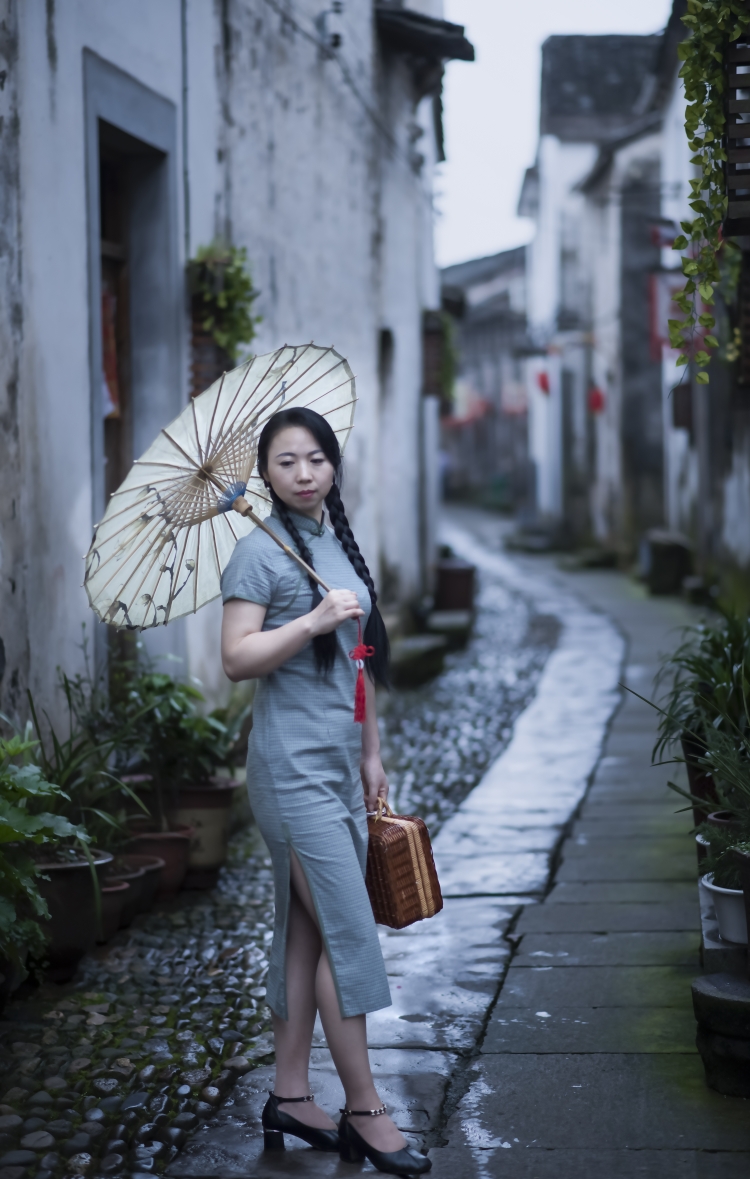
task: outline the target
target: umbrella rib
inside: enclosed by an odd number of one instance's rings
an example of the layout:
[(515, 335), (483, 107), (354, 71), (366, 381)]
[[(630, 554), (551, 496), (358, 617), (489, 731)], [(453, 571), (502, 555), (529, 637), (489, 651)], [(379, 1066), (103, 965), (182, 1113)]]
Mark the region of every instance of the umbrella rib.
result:
[(223, 517), (236, 543), (240, 536), (234, 531), (230, 517), (232, 513), (224, 513)]
[(214, 554), (216, 562), (216, 569), (219, 580), (221, 576), (221, 565), (219, 557), (218, 546), (214, 528), (214, 520), (210, 518), (209, 522), (213, 544)]
[(206, 454), (210, 453), (211, 437), (215, 416), (221, 396), (225, 379), (227, 375), (225, 371), (222, 375), (219, 387), (215, 399), (209, 426), (206, 445)]
[[(163, 493), (157, 493), (156, 497), (150, 497), (147, 501), (145, 497), (136, 503), (132, 503), (110, 514), (109, 510), (95, 528), (96, 533), (104, 524), (122, 515), (126, 512), (135, 510), (141, 515), (146, 514), (155, 503), (165, 506), (165, 500), (161, 497)], [(163, 480), (158, 480), (141, 486), (149, 488), (161, 483), (166, 483), (175, 487), (175, 494), (177, 494), (182, 481), (173, 477)]]
[[(332, 346), (326, 349), (321, 350), (321, 354), (315, 357), (311, 364), (302, 372), (297, 375), (290, 383), (288, 387), (290, 389), (311, 372), (320, 361), (327, 355), (333, 351)], [(278, 381), (265, 393), (265, 399), (254, 409), (258, 418), (269, 408), (269, 406), (278, 395), (276, 392), (271, 398), (271, 391), (278, 385)], [(289, 400), (293, 401), (303, 392), (314, 384), (322, 377), (318, 377), (309, 385), (304, 387)], [(306, 350), (313, 346), (312, 344), (306, 345), (304, 350), (300, 355), (302, 356)], [(333, 366), (334, 369), (338, 366)], [(321, 374), (324, 376), (328, 374)]]
[[(167, 624), (175, 595), (175, 586), (178, 580), (183, 561), (187, 548), (190, 532), (189, 527), (185, 533), (185, 537), (181, 553), (179, 557), (177, 566), (172, 578), (170, 589), (167, 600), (167, 605), (165, 609), (165, 625)], [(196, 574), (196, 583), (197, 581), (197, 558), (194, 571)], [(159, 581), (155, 588), (158, 589)]]
[[(146, 480), (144, 483), (124, 485), (112, 493), (110, 498), (112, 499), (116, 496), (120, 496), (143, 488), (147, 488), (165, 483), (174, 483), (178, 481), (178, 476), (167, 476), (160, 479)], [(187, 473), (184, 467), (176, 467), (176, 469), (182, 472), (183, 476)]]
[[(252, 407), (252, 412), (256, 416), (253, 420), (257, 420), (260, 415), (278, 396), (278, 385), (285, 378), (282, 373), (273, 384), (261, 395), (260, 404)], [(288, 365), (287, 371), (304, 356), (305, 352), (314, 346), (312, 342), (303, 347), (299, 353)], [(318, 362), (321, 357), (317, 356), (304, 372), (298, 374), (291, 383), (290, 387), (308, 373)], [(253, 389), (253, 394), (258, 390), (269, 370)], [(295, 346), (284, 345), (284, 348), (279, 351), (279, 356), (286, 348)], [(244, 408), (248, 405), (250, 398), (248, 398), (243, 407)]]
[[(239, 386), (231, 400), (228, 406), (221, 424), (217, 441), (221, 438), (228, 418), (234, 407), (246, 379), (249, 374), (252, 367), (252, 362), (250, 362)], [(276, 350), (272, 355), (267, 368), (254, 387), (248, 396), (248, 400), (254, 396), (260, 386), (272, 369), (279, 356), (283, 353), (285, 345), (281, 348)]]
[[(308, 403), (308, 407), (314, 404), (325, 396), (330, 395), (351, 384), (351, 380), (348, 377), (347, 379), (323, 393), (320, 394), (310, 402)], [(326, 410), (323, 416), (326, 416), (333, 412), (341, 406), (334, 409)], [(345, 404), (351, 404), (357, 400), (356, 395), (351, 401)]]
[(200, 440), (195, 403), (195, 398), (191, 398), (191, 404), (193, 420), (195, 432), (195, 438), (199, 453), (202, 465), (204, 461), (204, 455)]
[[(140, 584), (142, 585), (152, 568), (154, 564), (161, 554), (169, 540), (169, 536), (164, 536), (161, 545), (156, 548), (152, 559)], [(112, 599), (119, 599), (123, 594), (125, 589), (137, 572), (138, 566), (129, 575), (119, 588), (116, 595), (112, 594)], [(102, 589), (106, 587), (115, 575), (116, 571)], [(100, 597), (102, 591), (99, 594)]]
[[(98, 574), (105, 566), (122, 553), (122, 546), (118, 546), (112, 553), (101, 562), (97, 569)], [(118, 569), (116, 568), (98, 592), (100, 594), (104, 592), (117, 573)], [(145, 537), (148, 529), (144, 529), (143, 533), (139, 539), (139, 543), (143, 543)], [(154, 517), (153, 520), (159, 520), (159, 517)], [(161, 527), (163, 532), (163, 523)], [(157, 529), (161, 526), (157, 525)], [(158, 532), (157, 534), (157, 542), (158, 540)]]
[[(199, 528), (197, 533), (196, 554), (195, 558), (194, 575), (193, 612), (197, 612), (197, 601), (198, 575), (200, 551), (201, 533), (201, 529)], [(170, 610), (172, 604), (173, 598), (170, 594)]]
[[(153, 567), (154, 561), (152, 561), (132, 595), (131, 603), (135, 603), (137, 597)], [(152, 602), (154, 602), (156, 590), (158, 590), (159, 583), (161, 579), (161, 574), (154, 588), (154, 594), (151, 595)], [(173, 540), (176, 550), (177, 544), (176, 540)]]
[[(290, 404), (299, 398), (303, 394), (309, 390), (320, 381), (324, 379), (338, 368), (341, 364), (343, 360), (339, 360), (338, 362), (325, 372), (321, 374), (307, 384), (290, 398), (289, 403)], [(260, 415), (268, 406), (262, 406), (258, 411), (258, 418), (260, 421)]]
[[(105, 535), (100, 543), (107, 544), (111, 542), (124, 531), (131, 527), (136, 523), (136, 519), (131, 519), (124, 522), (116, 529), (112, 532)], [(164, 520), (164, 517), (159, 513), (149, 518), (148, 525), (153, 520)], [(103, 520), (97, 527), (95, 535), (97, 535), (104, 522)], [(123, 509), (123, 513), (118, 513), (114, 515), (121, 515), (128, 509)], [(114, 516), (109, 519), (116, 518)]]
[[(143, 465), (173, 469), (186, 474), (184, 465), (159, 460), (149, 459), (138, 459), (134, 461), (133, 466), (138, 465)], [(198, 467), (194, 459), (188, 460)], [(119, 494), (118, 492), (112, 494)], [(166, 431), (161, 432), (166, 433)]]
[(202, 464), (196, 462), (168, 432), (168, 431), (165, 427), (161, 432), (175, 447), (178, 450), (182, 453), (185, 458), (199, 470)]

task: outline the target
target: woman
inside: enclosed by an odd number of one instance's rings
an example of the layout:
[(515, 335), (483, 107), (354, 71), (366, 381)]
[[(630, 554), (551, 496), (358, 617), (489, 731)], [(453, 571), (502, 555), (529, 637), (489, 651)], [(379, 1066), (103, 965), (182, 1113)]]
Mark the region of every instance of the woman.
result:
[[(320, 1150), (337, 1150), (347, 1162), (368, 1158), (381, 1172), (418, 1175), (432, 1168), (429, 1159), (409, 1149), (375, 1091), (367, 1054), (366, 1013), (391, 1005), (388, 983), (364, 879), (367, 845), (366, 815), (389, 790), (380, 757), (374, 682), (387, 683), (388, 641), (370, 574), (351, 532), (339, 493), (341, 454), (335, 434), (325, 419), (311, 410), (289, 408), (272, 416), (259, 438), (258, 468), (274, 504), (268, 523), (333, 588), (323, 599), (315, 582), (260, 529), (239, 541), (221, 580), (223, 600), (222, 661), (230, 680), (258, 679), (247, 768), (250, 802), (274, 864), (276, 913), (267, 989), (275, 1036), (276, 1082), (262, 1115), (266, 1149), (284, 1149), (283, 1133), (293, 1134)], [(316, 1011), (320, 1013), (326, 1040), (347, 1098), (338, 1129), (309, 1093), (308, 1069)], [(357, 644), (360, 625), (374, 654), (366, 660), (364, 724), (354, 724), (355, 667), (348, 654)]]

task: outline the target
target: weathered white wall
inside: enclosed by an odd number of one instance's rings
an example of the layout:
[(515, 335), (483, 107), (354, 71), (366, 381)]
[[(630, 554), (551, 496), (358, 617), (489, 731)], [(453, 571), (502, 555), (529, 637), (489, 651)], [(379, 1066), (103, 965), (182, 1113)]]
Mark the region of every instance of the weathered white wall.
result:
[(661, 149), (661, 138), (659, 134), (645, 136), (618, 149), (614, 154), (613, 163), (602, 186), (592, 193), (587, 203), (587, 233), (590, 243), (587, 262), (591, 280), (591, 373), (593, 382), (605, 395), (604, 409), (594, 418), (595, 440), (595, 464), (591, 486), (591, 515), (594, 535), (599, 541), (611, 543), (621, 539), (627, 529), (627, 506), (625, 498), (622, 445), (623, 405), (622, 372), (621, 305), (622, 284), (621, 195), (623, 187), (634, 173), (638, 174), (646, 162), (658, 159)]
[(180, 97), (179, 38), (179, 5), (135, 0), (127, 6), (78, 0), (55, 6), (32, 0), (15, 6), (19, 23), (20, 188), (23, 250), (23, 350), (22, 375), (25, 556), (18, 575), (25, 585), (28, 613), (29, 685), (42, 702), (49, 703), (57, 666), (74, 671), (80, 664), (81, 624), (94, 622), (82, 587), (84, 557), (92, 532), (91, 444), (84, 120), (83, 51), (85, 46), (176, 103)]
[[(593, 144), (563, 143), (554, 136), (545, 135), (540, 138), (538, 153), (539, 199), (535, 236), (528, 249), (527, 287), (529, 332), (535, 344), (549, 353), (543, 365), (534, 360), (527, 365), (527, 385), (529, 401), (529, 449), (536, 473), (536, 506), (542, 516), (560, 519), (564, 512), (564, 468), (562, 414), (562, 372), (565, 368), (578, 375), (580, 368), (580, 332), (561, 330), (557, 319), (562, 305), (562, 248), (573, 239), (581, 245), (581, 267), (578, 271), (579, 298), (584, 315), (589, 304), (584, 263), (586, 255), (586, 201), (576, 187), (590, 169), (596, 157), (596, 148)], [(541, 393), (536, 376), (542, 367), (549, 373), (550, 394)], [(581, 378), (576, 393), (576, 404), (583, 404), (585, 389)]]
[(0, 315), (0, 710), (12, 715), (23, 703), (23, 692), (28, 680), (29, 660), (27, 618), (28, 587), (23, 576), (26, 498), (22, 478), (24, 452), (21, 374), (23, 329), (20, 181), (18, 31), (14, 0), (0, 0), (0, 67), (4, 80), (0, 93), (0, 308), (5, 309)]
[[(690, 535), (695, 534), (695, 513), (699, 479), (697, 450), (691, 446), (687, 429), (673, 427), (671, 390), (685, 375), (685, 370), (676, 368), (677, 353), (666, 347), (663, 351), (663, 380), (665, 500), (669, 527)], [(692, 220), (693, 214), (688, 204), (690, 192), (689, 182), (695, 172), (684, 127), (685, 99), (682, 81), (676, 75), (664, 115), (661, 156), (662, 178), (662, 216), (678, 225), (683, 220)], [(669, 247), (662, 249), (662, 266), (666, 269), (680, 271), (680, 255)]]
[(528, 310), (530, 329), (540, 343), (547, 343), (557, 331), (557, 314), (560, 304), (560, 278), (561, 242), (564, 223), (580, 222), (585, 210), (585, 200), (575, 187), (591, 168), (596, 157), (596, 148), (593, 144), (565, 143), (550, 135), (540, 137), (538, 153), (539, 187), (539, 204), (535, 236), (529, 247)]
[[(264, 317), (253, 350), (269, 350), (286, 341), (331, 343), (349, 359), (358, 380), (357, 422), (348, 448), (345, 499), (355, 531), (377, 579), (381, 555), (398, 570), (401, 595), (418, 592), (425, 569), (424, 537), (432, 528), (435, 433), (421, 406), (421, 312), (440, 303), (432, 252), (431, 192), (434, 146), (429, 106), (414, 108), (410, 80), (401, 58), (381, 73), (370, 4), (346, 4), (339, 62), (314, 45), (318, 0), (298, 0), (288, 7), (299, 29), (263, 0), (188, 0), (188, 155), (191, 251), (221, 234), (246, 247), (260, 296), (256, 310)], [(17, 596), (1, 600), (9, 666), (3, 688), (14, 670), (48, 704), (58, 664), (71, 672), (80, 664), (81, 623), (93, 622), (80, 581), (92, 529), (91, 444), (83, 71), (84, 48), (94, 52), (173, 103), (181, 120), (180, 0), (128, 0), (71, 0), (55, 5), (39, 0), (0, 0), (6, 18), (0, 54), (11, 55), (9, 81), (0, 96), (3, 111), (17, 100), (20, 117), (20, 175), (15, 180), (12, 143), (1, 164), (10, 195), (0, 203), (0, 231), (23, 247), (22, 327), (0, 309), (0, 360), (4, 380), (20, 362), (18, 443), (3, 450), (2, 485), (18, 480), (12, 463), (23, 464), (22, 535), (3, 504), (0, 559), (13, 563)], [(226, 686), (218, 659), (219, 609), (210, 607), (186, 625), (191, 667), (214, 693)], [(396, 341), (391, 399), (381, 424), (377, 374), (377, 341), (380, 328), (391, 327)], [(19, 255), (0, 256), (0, 291), (14, 304)], [(178, 146), (180, 266), (185, 263), (181, 150)], [(14, 227), (14, 190), (23, 210), (20, 233)], [(19, 60), (14, 59), (12, 24), (18, 18)], [(423, 1), (419, 9), (440, 16), (442, 4)], [(182, 400), (187, 396), (187, 354), (184, 350)]]

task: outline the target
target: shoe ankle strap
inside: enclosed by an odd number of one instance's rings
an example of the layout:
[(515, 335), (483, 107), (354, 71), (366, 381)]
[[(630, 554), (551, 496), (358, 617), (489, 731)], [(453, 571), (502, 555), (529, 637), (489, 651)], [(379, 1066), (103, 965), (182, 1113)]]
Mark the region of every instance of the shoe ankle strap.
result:
[(271, 1097), (279, 1103), (292, 1103), (309, 1102), (314, 1101), (314, 1095), (310, 1095), (301, 1097), (282, 1097), (277, 1095), (272, 1091), (268, 1091)]
[(380, 1108), (367, 1110), (354, 1110), (346, 1108), (340, 1109), (340, 1112), (345, 1116), (369, 1116), (374, 1117), (383, 1115), (387, 1113), (387, 1107), (384, 1103)]

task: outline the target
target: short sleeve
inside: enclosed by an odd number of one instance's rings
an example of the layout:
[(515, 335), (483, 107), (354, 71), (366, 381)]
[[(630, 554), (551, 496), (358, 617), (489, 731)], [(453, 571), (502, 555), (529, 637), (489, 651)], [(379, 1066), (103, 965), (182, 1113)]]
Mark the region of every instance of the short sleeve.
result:
[(233, 599), (241, 599), (268, 607), (272, 600), (278, 584), (278, 569), (273, 554), (263, 542), (262, 534), (254, 532), (238, 541), (221, 578), (221, 593), (224, 604)]

